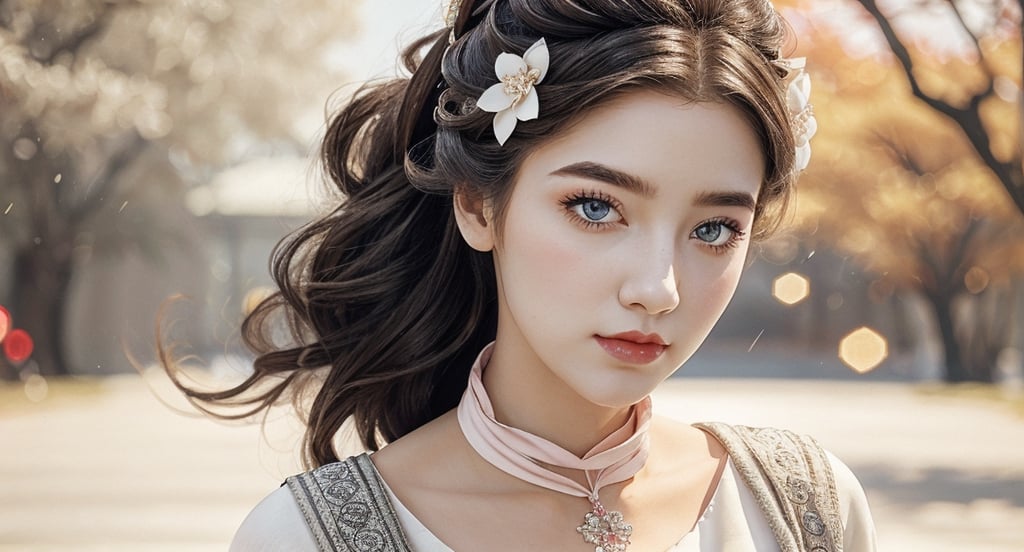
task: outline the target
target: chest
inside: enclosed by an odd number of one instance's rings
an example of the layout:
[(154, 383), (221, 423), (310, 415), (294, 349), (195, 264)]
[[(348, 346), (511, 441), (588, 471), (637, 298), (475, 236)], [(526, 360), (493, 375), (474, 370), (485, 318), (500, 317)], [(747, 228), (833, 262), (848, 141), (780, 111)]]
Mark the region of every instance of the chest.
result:
[[(673, 549), (695, 526), (710, 503), (718, 482), (718, 475), (713, 464), (707, 473), (680, 474), (676, 477), (649, 477), (601, 489), (601, 499), (607, 511), (605, 517), (598, 516), (587, 499), (536, 488), (524, 488), (515, 492), (483, 493), (452, 492), (442, 489), (422, 489), (411, 493), (406, 488), (402, 498), (391, 496), (408, 535), (426, 535), (437, 547), (422, 547), (427, 550), (486, 550), (499, 552), (517, 550), (557, 550), (593, 552), (596, 544), (586, 542), (584, 532), (597, 539), (607, 534), (605, 543), (622, 543), (628, 539), (630, 552), (662, 552)], [(620, 513), (629, 530), (614, 521), (615, 512)], [(588, 512), (594, 521), (588, 525), (584, 519)], [(605, 550), (614, 551), (614, 547), (605, 546)]]

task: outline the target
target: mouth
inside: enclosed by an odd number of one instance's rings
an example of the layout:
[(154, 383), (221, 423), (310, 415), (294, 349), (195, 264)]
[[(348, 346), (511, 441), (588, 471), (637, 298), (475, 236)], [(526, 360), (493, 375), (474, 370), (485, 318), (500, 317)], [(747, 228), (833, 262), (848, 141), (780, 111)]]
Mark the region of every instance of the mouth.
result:
[(635, 364), (648, 364), (658, 359), (664, 352), (668, 346), (658, 334), (644, 334), (640, 332), (632, 331), (609, 336), (596, 335), (595, 339), (602, 348), (610, 355), (620, 361)]

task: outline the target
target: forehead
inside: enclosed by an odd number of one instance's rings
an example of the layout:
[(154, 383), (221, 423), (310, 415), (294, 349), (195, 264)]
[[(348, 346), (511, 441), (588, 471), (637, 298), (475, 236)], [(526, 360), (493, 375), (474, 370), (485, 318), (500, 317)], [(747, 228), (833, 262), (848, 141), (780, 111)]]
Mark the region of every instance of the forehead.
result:
[(580, 161), (598, 162), (641, 178), (656, 188), (681, 186), (695, 193), (708, 189), (742, 191), (756, 194), (764, 177), (764, 154), (759, 138), (739, 108), (726, 103), (693, 102), (652, 91), (637, 91), (624, 94), (587, 112), (562, 133), (537, 147), (524, 161), (520, 174), (556, 171), (563, 166)]

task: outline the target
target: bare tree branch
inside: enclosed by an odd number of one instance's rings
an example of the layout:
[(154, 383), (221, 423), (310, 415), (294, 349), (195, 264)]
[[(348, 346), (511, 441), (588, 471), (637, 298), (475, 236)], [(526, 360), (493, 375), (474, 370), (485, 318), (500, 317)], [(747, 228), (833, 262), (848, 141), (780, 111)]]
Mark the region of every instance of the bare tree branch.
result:
[[(107, 22), (107, 17), (99, 17), (94, 21), (87, 25), (77, 30), (66, 40), (56, 46), (50, 51), (48, 55), (37, 61), (47, 65), (52, 64), (59, 55), (66, 52), (73, 55), (86, 43), (97, 36), (106, 28)], [(111, 13), (113, 9), (108, 9), (104, 14)]]
[[(988, 78), (985, 89), (973, 95), (966, 107), (956, 107), (945, 101), (931, 95), (923, 90), (914, 72), (913, 60), (909, 51), (894, 29), (888, 17), (880, 11), (875, 0), (857, 0), (877, 23), (890, 48), (902, 67), (910, 85), (914, 96), (936, 111), (950, 119), (961, 128), (978, 155), (999, 180), (1019, 210), (1024, 214), (1024, 170), (1021, 166), (1021, 155), (1019, 148), (1010, 162), (999, 161), (992, 150), (990, 137), (982, 119), (980, 110), (982, 102), (994, 95), (994, 78)], [(1018, 0), (1023, 7), (1024, 0)]]
[(916, 253), (920, 266), (927, 270), (918, 271), (923, 292), (931, 296), (937, 296), (942, 293), (945, 289), (946, 284), (944, 276), (945, 272), (940, 261), (936, 258), (931, 246), (924, 241), (921, 237), (910, 236), (909, 241), (914, 244), (913, 249)]
[(913, 70), (913, 61), (909, 51), (896, 33), (889, 20), (878, 8), (875, 0), (857, 0), (875, 20), (883, 34), (893, 53), (902, 66), (911, 86), (914, 95), (936, 110), (947, 116), (955, 119), (962, 111), (946, 103), (929, 95), (922, 90)]
[(875, 139), (888, 153), (891, 158), (900, 166), (917, 179), (932, 172), (936, 172), (944, 169), (949, 166), (950, 162), (945, 163), (940, 167), (936, 167), (931, 170), (925, 168), (922, 164), (918, 162), (917, 158), (909, 152), (904, 142), (896, 140), (877, 130), (870, 132)]
[(967, 24), (960, 9), (955, 0), (946, 0), (960, 26), (970, 39), (975, 51), (978, 56), (979, 64), (989, 81), (994, 80), (994, 74), (990, 67), (982, 49), (977, 35)]
[(949, 266), (950, 270), (949, 277), (950, 281), (962, 285), (967, 272), (971, 268), (971, 264), (967, 260), (968, 255), (973, 249), (972, 244), (976, 235), (982, 230), (985, 224), (983, 220), (972, 216), (969, 220), (967, 227), (956, 238), (956, 242), (953, 246), (949, 260)]
[[(57, 57), (64, 53), (75, 55), (82, 46), (98, 36), (105, 30), (118, 9), (123, 6), (116, 3), (106, 3), (102, 10), (94, 14), (88, 23), (78, 28), (66, 29), (64, 33), (49, 26), (50, 22), (44, 19), (28, 35), (28, 40), (33, 41), (45, 37), (49, 41), (56, 42), (54, 46), (43, 56), (36, 58), (41, 64), (52, 64)], [(56, 35), (65, 36), (64, 40), (57, 42)]]

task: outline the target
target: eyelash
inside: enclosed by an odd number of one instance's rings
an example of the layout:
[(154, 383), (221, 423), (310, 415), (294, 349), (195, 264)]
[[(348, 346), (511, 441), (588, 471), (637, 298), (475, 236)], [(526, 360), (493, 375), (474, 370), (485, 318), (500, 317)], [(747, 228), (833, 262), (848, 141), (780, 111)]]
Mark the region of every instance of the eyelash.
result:
[(602, 230), (616, 223), (600, 222), (589, 220), (578, 215), (573, 208), (592, 201), (602, 202), (606, 204), (621, 217), (621, 204), (611, 196), (601, 191), (582, 191), (582, 190), (565, 197), (561, 202), (570, 220), (590, 230)]
[(694, 238), (697, 230), (708, 225), (719, 225), (729, 230), (731, 234), (727, 242), (720, 245), (712, 245), (697, 239), (705, 247), (710, 249), (717, 254), (721, 254), (737, 247), (746, 234), (740, 227), (739, 223), (732, 219), (724, 217), (717, 217), (699, 224), (690, 235)]
[[(715, 253), (721, 254), (737, 247), (746, 234), (741, 228), (739, 223), (731, 218), (723, 217), (717, 217), (701, 223), (691, 232), (690, 236)], [(603, 230), (616, 223), (605, 223), (593, 221), (580, 216), (573, 210), (576, 207), (592, 201), (604, 202), (621, 216), (621, 204), (612, 197), (601, 191), (588, 191), (581, 190), (565, 197), (561, 202), (569, 219), (589, 230)], [(730, 231), (731, 235), (726, 243), (719, 245), (712, 245), (695, 238), (696, 230), (709, 225), (720, 225)]]

